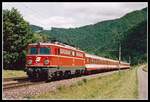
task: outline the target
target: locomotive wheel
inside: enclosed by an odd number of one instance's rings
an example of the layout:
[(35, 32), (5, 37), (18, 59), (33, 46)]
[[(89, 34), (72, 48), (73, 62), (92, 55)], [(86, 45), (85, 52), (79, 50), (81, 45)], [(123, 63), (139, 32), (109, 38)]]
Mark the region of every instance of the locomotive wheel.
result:
[(36, 73), (35, 76), (36, 79), (39, 79), (39, 73)]
[(52, 73), (48, 73), (47, 75), (47, 79), (48, 81), (52, 80), (53, 76), (52, 77)]
[(64, 78), (69, 78), (71, 76), (71, 72), (69, 71), (65, 71), (64, 74)]
[(63, 79), (63, 72), (61, 71), (59, 71), (59, 79)]
[(29, 80), (32, 81), (33, 80), (33, 76), (32, 75), (28, 75)]
[(84, 71), (85, 70), (81, 70), (81, 75), (83, 75)]
[(76, 76), (80, 76), (82, 74), (81, 70), (76, 70), (75, 74)]
[(59, 80), (60, 78), (60, 71), (56, 71), (58, 72), (54, 72), (54, 78), (55, 80)]

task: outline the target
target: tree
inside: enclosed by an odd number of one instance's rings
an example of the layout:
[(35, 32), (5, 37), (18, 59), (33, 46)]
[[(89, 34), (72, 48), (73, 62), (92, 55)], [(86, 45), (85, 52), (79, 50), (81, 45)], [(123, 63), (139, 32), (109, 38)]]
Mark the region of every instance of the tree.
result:
[(3, 10), (3, 64), (5, 69), (11, 69), (15, 68), (24, 67), (25, 63), (25, 49), (28, 43), (32, 42), (32, 39), (33, 35), (29, 26), (29, 23), (24, 20), (22, 16), (17, 10), (18, 9), (13, 8), (10, 10)]
[(46, 42), (51, 41), (51, 40), (50, 36), (44, 34), (38, 33), (34, 33), (33, 36), (33, 42), (36, 42), (34, 43), (39, 42)]

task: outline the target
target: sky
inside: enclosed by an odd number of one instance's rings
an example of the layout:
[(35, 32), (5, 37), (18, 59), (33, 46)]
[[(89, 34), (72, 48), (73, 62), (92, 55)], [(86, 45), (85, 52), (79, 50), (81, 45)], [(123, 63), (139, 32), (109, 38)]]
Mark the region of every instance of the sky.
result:
[(140, 10), (146, 7), (148, 7), (148, 3), (146, 2), (101, 2), (72, 2), (58, 2), (60, 3), (52, 2), (7, 2), (3, 2), (2, 5), (2, 9), (9, 9), (9, 10), (13, 7), (17, 9), (22, 14), (23, 18), (31, 24), (32, 24), (43, 27), (45, 29), (51, 29), (51, 27), (64, 28), (73, 28), (87, 25), (92, 24), (106, 20), (110, 20), (122, 17), (123, 16), (126, 14), (135, 10)]

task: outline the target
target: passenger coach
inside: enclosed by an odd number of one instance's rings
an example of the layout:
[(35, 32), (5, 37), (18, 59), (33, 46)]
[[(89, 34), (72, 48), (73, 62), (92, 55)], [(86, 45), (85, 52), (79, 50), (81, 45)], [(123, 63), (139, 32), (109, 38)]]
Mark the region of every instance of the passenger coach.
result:
[(114, 60), (102, 57), (100, 57), (95, 55), (87, 54), (86, 52), (85, 56), (86, 60), (85, 66), (87, 70), (92, 70), (90, 71), (94, 70), (98, 71), (98, 70), (102, 71), (103, 70), (108, 70), (106, 71), (113, 70), (117, 70), (118, 68), (123, 69), (129, 68), (130, 67), (129, 63), (121, 62), (120, 61), (120, 65), (118, 60)]

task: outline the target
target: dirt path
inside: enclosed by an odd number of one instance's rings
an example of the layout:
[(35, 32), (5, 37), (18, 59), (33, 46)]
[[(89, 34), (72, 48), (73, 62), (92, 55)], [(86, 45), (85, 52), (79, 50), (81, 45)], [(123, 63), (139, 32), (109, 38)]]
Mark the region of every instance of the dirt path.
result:
[(138, 82), (139, 88), (138, 89), (139, 95), (139, 99), (142, 99), (147, 100), (148, 98), (148, 72), (143, 71), (142, 69), (144, 66), (143, 64), (138, 70), (137, 75), (138, 73)]

